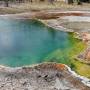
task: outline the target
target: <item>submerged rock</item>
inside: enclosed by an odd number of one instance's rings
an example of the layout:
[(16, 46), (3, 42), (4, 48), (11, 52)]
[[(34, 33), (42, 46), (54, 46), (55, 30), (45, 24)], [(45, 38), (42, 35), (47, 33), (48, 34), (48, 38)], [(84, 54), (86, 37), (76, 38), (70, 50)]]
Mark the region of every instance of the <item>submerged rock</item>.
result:
[(45, 63), (31, 67), (27, 67), (13, 68), (6, 67), (0, 66), (0, 90), (90, 90), (90, 87), (89, 87), (82, 83), (80, 79), (71, 74), (71, 73), (66, 66), (62, 64), (52, 63)]

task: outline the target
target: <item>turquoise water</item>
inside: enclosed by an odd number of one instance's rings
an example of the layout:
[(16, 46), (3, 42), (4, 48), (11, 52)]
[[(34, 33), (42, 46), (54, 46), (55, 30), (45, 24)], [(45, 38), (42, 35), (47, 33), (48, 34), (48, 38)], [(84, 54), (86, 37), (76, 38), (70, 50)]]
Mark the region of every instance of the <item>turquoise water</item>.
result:
[(69, 33), (63, 32), (57, 30), (57, 31), (51, 28), (45, 26), (39, 22), (34, 20), (20, 20), (4, 19), (0, 19), (0, 64), (3, 65), (16, 67), (17, 66), (21, 66), (25, 65), (34, 64), (38, 63), (45, 62), (45, 57), (46, 57), (51, 53), (58, 49), (62, 51), (67, 49), (73, 47), (73, 46), (75, 42), (71, 42), (71, 38), (72, 38)]

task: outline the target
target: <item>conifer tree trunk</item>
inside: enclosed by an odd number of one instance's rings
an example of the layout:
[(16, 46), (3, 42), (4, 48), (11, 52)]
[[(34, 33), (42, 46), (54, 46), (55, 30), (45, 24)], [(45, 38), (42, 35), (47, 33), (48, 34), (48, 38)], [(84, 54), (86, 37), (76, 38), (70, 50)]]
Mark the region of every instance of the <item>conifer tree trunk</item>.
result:
[(67, 0), (67, 4), (73, 4), (73, 0)]
[(9, 7), (9, 0), (4, 0), (5, 3), (5, 7)]

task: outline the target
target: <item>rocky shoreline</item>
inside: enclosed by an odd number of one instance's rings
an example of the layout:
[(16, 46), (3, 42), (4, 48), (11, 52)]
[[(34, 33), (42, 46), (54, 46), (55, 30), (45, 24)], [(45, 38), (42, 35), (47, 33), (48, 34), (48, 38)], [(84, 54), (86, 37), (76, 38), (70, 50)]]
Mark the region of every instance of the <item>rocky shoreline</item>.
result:
[(23, 66), (25, 67), (22, 67), (12, 68), (8, 67), (0, 66), (0, 90), (90, 90), (90, 80), (89, 80), (86, 82), (81, 78), (75, 76), (76, 74), (71, 72), (70, 68), (67, 66), (63, 64), (51, 63), (44, 63), (42, 64), (36, 65), (32, 67), (28, 66), (28, 67)]

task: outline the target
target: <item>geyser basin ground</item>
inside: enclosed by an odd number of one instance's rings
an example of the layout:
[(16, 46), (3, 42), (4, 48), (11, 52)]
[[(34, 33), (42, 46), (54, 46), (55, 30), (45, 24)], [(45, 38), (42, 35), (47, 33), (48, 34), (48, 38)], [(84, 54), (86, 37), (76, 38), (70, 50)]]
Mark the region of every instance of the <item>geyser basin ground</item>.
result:
[(89, 80), (85, 79), (82, 79), (73, 73), (72, 72), (70, 69), (70, 68), (63, 64), (51, 63), (45, 63), (37, 65), (36, 65), (32, 67), (28, 67), (12, 68), (0, 66), (0, 90), (90, 90), (90, 85)]

